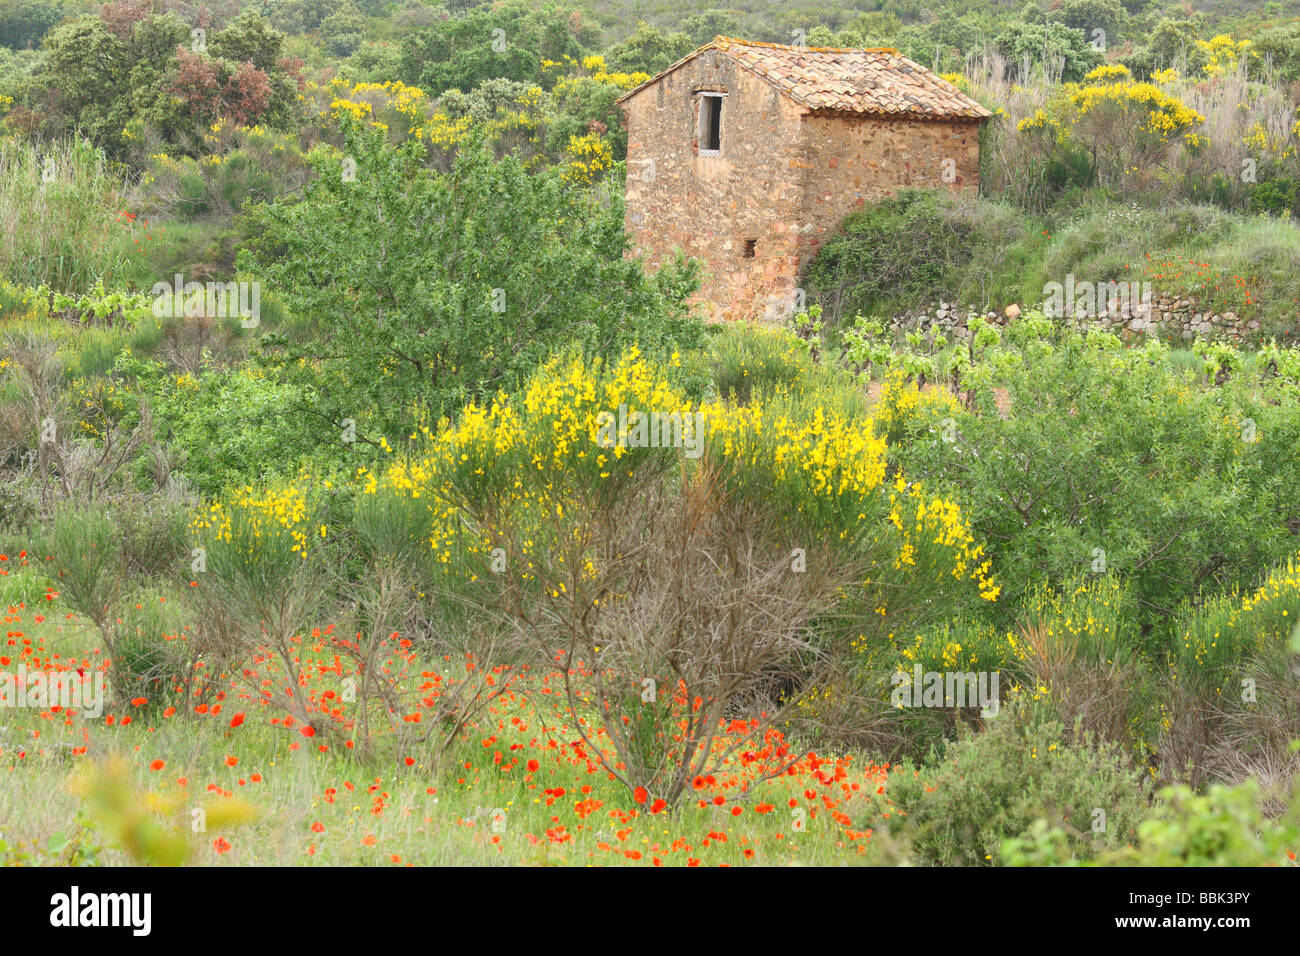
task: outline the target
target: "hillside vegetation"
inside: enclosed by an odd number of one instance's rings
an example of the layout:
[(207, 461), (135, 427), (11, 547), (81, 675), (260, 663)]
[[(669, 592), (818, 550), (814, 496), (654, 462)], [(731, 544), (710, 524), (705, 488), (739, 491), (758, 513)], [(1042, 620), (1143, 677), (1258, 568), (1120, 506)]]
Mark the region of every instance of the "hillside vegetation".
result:
[[(6, 864), (415, 865), (1294, 865), (1300, 845), (1300, 695), (1293, 675), (1300, 646), (1300, 28), (1283, 4), (1145, 2), (766, 4), (697, 11), (678, 4), (294, 0), (211, 3), (0, 0), (0, 609), (0, 695), (18, 695), (0, 722), (0, 861)], [(989, 106), (978, 196), (908, 190), (851, 212), (806, 271), (802, 308), (782, 321), (706, 325), (692, 303), (704, 265), (681, 257), (654, 271), (627, 253), (623, 196), (627, 143), (615, 99), (715, 35), (834, 46), (893, 45)], [(1070, 277), (1140, 283), (1250, 324), (1250, 335), (1104, 327), (1051, 315), (1047, 288)], [(892, 323), (943, 302), (965, 322)]]

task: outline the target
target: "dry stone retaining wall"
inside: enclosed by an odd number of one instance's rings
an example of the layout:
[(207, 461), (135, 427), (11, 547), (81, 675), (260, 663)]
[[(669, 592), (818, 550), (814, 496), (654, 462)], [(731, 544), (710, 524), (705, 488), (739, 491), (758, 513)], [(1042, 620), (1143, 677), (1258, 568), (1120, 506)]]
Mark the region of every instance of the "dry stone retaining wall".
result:
[[(1190, 297), (1171, 295), (1152, 296), (1150, 316), (1134, 315), (1132, 309), (1122, 306), (1095, 316), (1076, 316), (1065, 321), (1075, 328), (1099, 328), (1127, 337), (1159, 330), (1164, 338), (1175, 337), (1190, 341), (1197, 338), (1251, 338), (1259, 333), (1262, 324), (1256, 319), (1247, 319), (1234, 312), (1206, 312)], [(967, 321), (982, 312), (966, 307), (959, 308), (953, 301), (938, 301), (925, 308), (893, 315), (890, 324), (891, 330), (902, 331), (935, 326), (953, 335), (968, 335)], [(990, 322), (1005, 324), (1009, 319), (1004, 312), (987, 311), (982, 314)]]

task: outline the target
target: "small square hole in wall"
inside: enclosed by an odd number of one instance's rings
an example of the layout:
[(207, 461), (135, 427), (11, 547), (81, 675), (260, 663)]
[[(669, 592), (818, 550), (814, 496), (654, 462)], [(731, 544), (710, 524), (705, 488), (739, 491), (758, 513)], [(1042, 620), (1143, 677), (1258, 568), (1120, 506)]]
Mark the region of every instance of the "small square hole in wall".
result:
[(754, 258), (756, 253), (756, 239), (744, 239), (742, 246), (742, 258)]

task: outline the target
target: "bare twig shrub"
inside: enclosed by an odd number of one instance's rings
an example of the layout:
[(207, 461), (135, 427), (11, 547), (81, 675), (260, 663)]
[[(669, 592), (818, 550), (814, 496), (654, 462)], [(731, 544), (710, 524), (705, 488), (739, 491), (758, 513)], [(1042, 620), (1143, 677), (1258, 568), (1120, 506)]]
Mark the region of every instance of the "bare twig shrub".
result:
[(157, 351), (158, 357), (173, 367), (192, 375), (197, 375), (209, 368), (231, 364), (243, 358), (245, 349), (239, 347), (238, 320), (203, 314), (169, 320), (162, 326), (162, 336)]
[(1138, 690), (1143, 682), (1132, 664), (1081, 651), (1079, 639), (1071, 634), (1050, 632), (1046, 626), (1034, 622), (1020, 625), (1018, 632), (1029, 652), (1028, 673), (1035, 686), (1046, 686), (1049, 690), (1059, 718), (1065, 728), (1072, 730), (1077, 738), (1082, 734), (1090, 734), (1097, 739), (1123, 743), (1129, 739), (1131, 727), (1139, 705)]
[[(28, 332), (4, 336), (4, 355), (13, 365), (25, 404), (9, 412), (4, 418), (16, 428), (9, 459), (18, 454), (24, 438), (26, 447), (15, 476), (34, 485), (42, 516), (49, 517), (61, 502), (96, 503), (131, 495), (129, 468), (144, 448), (149, 450), (152, 466), (149, 470), (159, 490), (167, 486), (172, 462), (155, 436), (150, 404), (139, 398), (139, 423), (128, 429), (118, 424), (108, 405), (110, 399), (105, 387), (94, 387), (84, 394), (76, 411), (71, 408), (68, 392), (61, 388), (63, 371), (57, 352), (57, 343), (51, 338)], [(82, 423), (88, 424), (93, 437), (82, 437)]]
[[(580, 719), (575, 726), (592, 758), (641, 797), (673, 802), (736, 751), (769, 740), (768, 732), (793, 704), (789, 696), (771, 691), (789, 683), (825, 679), (830, 659), (814, 642), (814, 622), (834, 604), (837, 588), (852, 580), (852, 569), (837, 567), (822, 553), (808, 554), (806, 571), (794, 571), (779, 519), (756, 504), (729, 496), (716, 473), (705, 466), (679, 480), (645, 480), (617, 498), (593, 501), (577, 521), (555, 516), (544, 538), (553, 544), (546, 554), (533, 551), (523, 569), (496, 575), (498, 589), (491, 606), (502, 609), (561, 671), (569, 706), (604, 731), (601, 740)], [(799, 755), (777, 742), (754, 768), (759, 777), (783, 772)], [(527, 554), (518, 528), (496, 525), (483, 529), (510, 554)]]
[[(351, 667), (346, 675), (356, 757), (368, 760), (383, 755), (396, 759), (423, 752), (433, 767), (439, 767), (464, 732), (493, 702), (513, 687), (519, 669), (510, 663), (493, 664), (503, 656), (498, 627), (486, 615), (464, 635), (458, 622), (456, 637), (442, 633), (433, 615), (408, 632), (395, 629), (399, 624), (411, 625), (430, 604), (416, 592), (417, 575), (388, 555), (371, 564), (364, 579), (348, 588), (355, 599), (355, 621), (331, 641), (330, 648)], [(472, 653), (438, 655), (437, 650), (465, 641), (476, 650)]]
[(1208, 740), (1203, 752), (1201, 768), (1209, 780), (1235, 784), (1250, 778), (1259, 780), (1267, 793), (1265, 811), (1271, 815), (1281, 814), (1289, 807), (1300, 773), (1300, 753), (1292, 749), (1292, 742), (1300, 739), (1300, 683), (1297, 678), (1295, 658), (1284, 650), (1246, 662), (1241, 671), (1242, 679), (1251, 682), (1253, 701), (1241, 700), (1243, 687), (1231, 687), (1208, 703), (1205, 709)]
[(291, 715), (295, 721), (319, 732), (331, 728), (308, 696), (303, 678), (302, 634), (312, 615), (320, 610), (326, 581), (315, 557), (308, 554), (303, 541), (269, 515), (233, 507), (225, 524), (209, 526), (199, 538), (201, 562), (195, 576), (198, 607), (223, 608), (231, 624), (213, 635), (214, 640), (234, 642), (231, 655), (238, 658), (237, 676), (257, 698)]

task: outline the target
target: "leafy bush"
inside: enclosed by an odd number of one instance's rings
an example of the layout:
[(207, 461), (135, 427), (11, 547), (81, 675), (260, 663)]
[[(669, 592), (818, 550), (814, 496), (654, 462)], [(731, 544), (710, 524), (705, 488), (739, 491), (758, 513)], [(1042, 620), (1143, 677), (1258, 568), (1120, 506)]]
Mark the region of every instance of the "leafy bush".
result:
[(834, 325), (856, 314), (886, 314), (897, 307), (910, 308), (937, 298), (957, 297), (959, 301), (980, 304), (1020, 300), (1024, 268), (1043, 238), (1032, 234), (1021, 213), (1007, 205), (948, 196), (931, 191), (907, 190), (847, 217), (840, 234), (826, 241), (809, 267), (804, 283), (809, 297), (821, 305)]
[[(1291, 489), (1300, 481), (1300, 460), (1292, 453), (1300, 439), (1300, 423), (1286, 405), (1271, 403), (1264, 394), (1288, 395), (1292, 385), (1254, 369), (1213, 388), (1171, 369), (1160, 346), (1122, 350), (1114, 336), (1068, 334), (1019, 349), (996, 349), (962, 376), (973, 407), (953, 411), (949, 436), (919, 430), (914, 441), (892, 446), (893, 459), (907, 474), (954, 488), (972, 515), (976, 533), (998, 543), (1002, 575), (1022, 587), (1041, 579), (1061, 585), (1079, 573), (1114, 569), (1132, 591), (1144, 633), (1167, 624), (1176, 608), (1203, 588), (1252, 584), (1294, 547), (1297, 512)], [(1162, 644), (1154, 637), (1146, 646), (1154, 657)]]
[(1300, 799), (1295, 800), (1279, 819), (1264, 815), (1259, 784), (1252, 780), (1233, 787), (1214, 785), (1200, 795), (1183, 786), (1163, 790), (1154, 812), (1138, 826), (1136, 845), (1105, 855), (1101, 861), (1110, 865), (1175, 867), (1220, 866), (1265, 866), (1294, 865), (1300, 834)]
[(304, 423), (293, 425), (287, 420), (296, 404), (306, 401), (301, 385), (280, 383), (248, 364), (232, 369), (207, 369), (196, 374), (168, 372), (160, 362), (147, 362), (125, 353), (117, 362), (118, 371), (135, 379), (147, 397), (158, 431), (167, 437), (178, 459), (175, 472), (200, 492), (214, 496), (229, 488), (292, 475), (304, 461), (307, 450), (289, 439)]
[[(379, 133), (351, 126), (346, 147), (357, 165), (355, 182), (343, 179), (340, 159), (322, 166), (301, 201), (267, 208), (262, 238), (244, 263), (282, 291), (291, 311), (312, 318), (316, 333), (311, 342), (283, 343), (278, 356), (316, 389), (311, 405), (314, 420), (372, 417), (380, 434), (398, 441), (418, 423), (435, 421), (465, 400), (516, 386), (549, 352), (562, 344), (610, 357), (634, 339), (650, 350), (698, 344), (701, 325), (686, 316), (683, 302), (694, 284), (690, 273), (668, 267), (649, 280), (635, 261), (623, 259), (625, 245), (620, 204), (603, 207), (590, 194), (566, 189), (554, 174), (528, 175), (516, 160), (493, 161), (479, 149), (462, 147), (452, 172), (444, 175), (423, 168), (419, 141), (389, 147)], [(314, 444), (322, 439), (318, 432), (302, 436)]]
[(933, 756), (931, 762), (917, 769), (905, 765), (890, 776), (889, 793), (902, 818), (889, 829), (901, 832), (915, 850), (919, 862), (928, 865), (985, 865), (1003, 863), (1004, 841), (1027, 834), (1035, 821), (1043, 817), (1060, 827), (1070, 856), (1084, 860), (1132, 841), (1146, 810), (1149, 788), (1115, 744), (1094, 742), (1089, 735), (1074, 741), (1055, 720), (1036, 718), (1032, 711), (1009, 705), (980, 732), (966, 732)]

